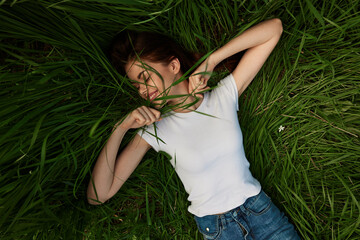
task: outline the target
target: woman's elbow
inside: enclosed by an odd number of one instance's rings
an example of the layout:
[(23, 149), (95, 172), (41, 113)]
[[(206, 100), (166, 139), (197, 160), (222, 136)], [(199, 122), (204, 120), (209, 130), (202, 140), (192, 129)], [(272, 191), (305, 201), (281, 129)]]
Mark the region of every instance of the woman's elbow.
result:
[(281, 19), (277, 18), (275, 18), (273, 19), (275, 26), (276, 24), (276, 28), (279, 34), (280, 35), (281, 35), (283, 31), (283, 27)]
[(90, 185), (87, 191), (87, 200), (89, 204), (94, 205), (100, 205), (104, 203), (107, 199), (105, 199), (97, 194), (95, 192), (92, 188), (92, 185)]
[(89, 196), (88, 194), (87, 199), (88, 203), (91, 205), (99, 205), (103, 204), (106, 200), (100, 199), (95, 196)]

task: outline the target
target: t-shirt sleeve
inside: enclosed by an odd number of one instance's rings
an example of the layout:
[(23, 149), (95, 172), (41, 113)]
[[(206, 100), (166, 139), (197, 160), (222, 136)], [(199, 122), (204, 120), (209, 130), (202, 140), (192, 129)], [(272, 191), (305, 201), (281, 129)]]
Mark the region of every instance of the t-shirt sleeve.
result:
[(238, 92), (235, 80), (231, 72), (230, 74), (219, 82), (217, 86), (213, 91), (221, 98), (225, 98), (229, 100), (235, 107), (237, 111), (239, 110), (238, 101)]
[(160, 147), (158, 142), (162, 140), (158, 138), (155, 130), (154, 124), (151, 125), (143, 127), (145, 128), (138, 129), (140, 130), (136, 133), (145, 140), (154, 150), (158, 152), (160, 150), (159, 147)]

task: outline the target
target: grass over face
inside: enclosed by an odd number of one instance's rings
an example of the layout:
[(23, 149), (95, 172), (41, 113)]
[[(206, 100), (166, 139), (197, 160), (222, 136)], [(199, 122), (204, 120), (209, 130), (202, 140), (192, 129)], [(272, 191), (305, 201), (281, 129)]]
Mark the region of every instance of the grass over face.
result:
[[(284, 32), (278, 45), (252, 83), (240, 98), (239, 120), (243, 131), (245, 148), (253, 174), (261, 183), (264, 189), (295, 225), (302, 239), (358, 239), (360, 234), (360, 166), (359, 162), (360, 110), (359, 67), (360, 55), (359, 1), (217, 1), (122, 1), (90, 1), (83, 3), (76, 1), (2, 1), (0, 8), (0, 165), (0, 239), (202, 239), (191, 216), (187, 211), (187, 196), (166, 155), (150, 151), (125, 185), (109, 202), (101, 206), (88, 206), (85, 193), (92, 168), (114, 125), (121, 117), (142, 103), (123, 77), (116, 74), (103, 53), (112, 36), (124, 28), (158, 31), (172, 36), (188, 49), (195, 52), (206, 53), (219, 47), (244, 30), (265, 19), (278, 17), (283, 21)], [(217, 73), (210, 81), (211, 86), (228, 73)], [(132, 137), (129, 133), (122, 146)]]

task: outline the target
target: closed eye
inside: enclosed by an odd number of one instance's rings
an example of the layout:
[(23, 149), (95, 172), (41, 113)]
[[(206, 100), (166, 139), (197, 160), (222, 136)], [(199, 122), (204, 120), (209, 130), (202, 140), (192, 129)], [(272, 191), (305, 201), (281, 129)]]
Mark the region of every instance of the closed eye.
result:
[(141, 88), (140, 87), (140, 84), (137, 82), (132, 82), (131, 84), (137, 89)]
[(149, 85), (149, 83), (148, 83), (151, 77), (150, 73), (146, 79), (144, 74), (143, 77), (144, 75), (144, 81), (145, 85)]
[(137, 89), (140, 89), (140, 86), (141, 84), (147, 86), (149, 85), (149, 80), (151, 80), (151, 75), (149, 74), (147, 78), (145, 78), (145, 74), (143, 72), (142, 75), (142, 80), (143, 78), (142, 82), (140, 79), (139, 81), (135, 80), (131, 80), (131, 84)]

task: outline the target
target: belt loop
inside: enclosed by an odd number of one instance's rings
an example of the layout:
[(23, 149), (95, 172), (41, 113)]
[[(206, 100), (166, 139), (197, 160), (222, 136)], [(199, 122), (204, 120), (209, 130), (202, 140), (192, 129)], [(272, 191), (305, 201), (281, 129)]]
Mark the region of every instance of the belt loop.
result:
[(220, 214), (222, 215), (219, 215), (219, 217), (221, 221), (222, 228), (225, 230), (226, 228), (227, 223), (226, 225), (226, 219), (224, 214)]
[(242, 213), (248, 216), (248, 212), (243, 205), (240, 205), (239, 207)]

